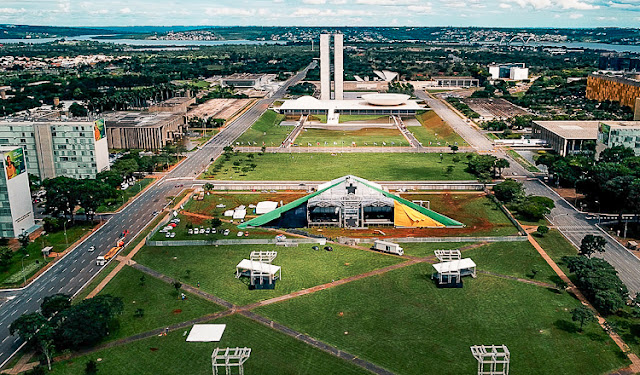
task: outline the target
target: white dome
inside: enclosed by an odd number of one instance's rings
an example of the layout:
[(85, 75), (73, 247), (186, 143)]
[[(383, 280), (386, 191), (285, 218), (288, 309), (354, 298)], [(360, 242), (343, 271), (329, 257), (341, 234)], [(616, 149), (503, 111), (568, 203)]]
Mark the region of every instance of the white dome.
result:
[(405, 104), (410, 97), (409, 95), (392, 93), (378, 93), (374, 94), (370, 94), (362, 95), (362, 97), (367, 103), (371, 105), (386, 106), (396, 106)]

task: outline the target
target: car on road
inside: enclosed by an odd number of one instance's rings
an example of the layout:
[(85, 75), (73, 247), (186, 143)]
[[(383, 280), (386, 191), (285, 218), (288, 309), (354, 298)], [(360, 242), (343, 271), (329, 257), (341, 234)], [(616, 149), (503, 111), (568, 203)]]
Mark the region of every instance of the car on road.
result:
[(154, 211), (152, 215), (155, 216), (157, 216), (159, 213), (159, 211)]
[(95, 250), (95, 246), (90, 246), (88, 250), (89, 252), (93, 252)]

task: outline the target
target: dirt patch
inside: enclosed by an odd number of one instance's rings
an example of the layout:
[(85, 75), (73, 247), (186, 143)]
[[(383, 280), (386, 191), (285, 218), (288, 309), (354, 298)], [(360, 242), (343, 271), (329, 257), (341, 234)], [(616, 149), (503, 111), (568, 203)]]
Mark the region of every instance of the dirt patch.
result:
[(171, 312), (176, 315), (182, 313), (182, 310), (180, 309), (176, 309)]
[(153, 347), (151, 348), (150, 349), (151, 352), (155, 352), (159, 350), (158, 348)]
[(427, 128), (432, 130), (440, 136), (444, 138), (455, 134), (452, 128), (448, 125), (433, 111), (428, 111), (423, 114), (418, 116), (421, 121), (422, 125)]

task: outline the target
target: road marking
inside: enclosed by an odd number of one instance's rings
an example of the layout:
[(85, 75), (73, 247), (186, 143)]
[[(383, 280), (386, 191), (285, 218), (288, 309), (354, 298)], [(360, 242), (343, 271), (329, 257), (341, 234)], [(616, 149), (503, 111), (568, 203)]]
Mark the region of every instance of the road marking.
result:
[(76, 271), (77, 267), (74, 267), (71, 272), (74, 273)]
[(31, 301), (33, 297), (31, 297), (25, 302), (27, 303)]
[(54, 287), (53, 285), (49, 290), (49, 292), (53, 291)]
[(8, 340), (10, 336), (8, 336), (1, 342), (3, 343), (7, 340)]

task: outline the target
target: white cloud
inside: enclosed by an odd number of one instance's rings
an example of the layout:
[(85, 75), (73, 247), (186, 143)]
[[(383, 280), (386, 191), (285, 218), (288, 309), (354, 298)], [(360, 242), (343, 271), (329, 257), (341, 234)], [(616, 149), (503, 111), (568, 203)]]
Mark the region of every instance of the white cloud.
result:
[(557, 0), (553, 1), (549, 0), (515, 0), (515, 3), (523, 7), (531, 6), (535, 9), (559, 8), (564, 9), (590, 10), (599, 8), (599, 6), (591, 4), (587, 2), (579, 0)]
[(255, 14), (255, 10), (251, 9), (240, 8), (220, 7), (215, 8), (207, 8), (205, 11), (206, 14), (210, 16), (250, 16)]
[(595, 19), (602, 21), (616, 21), (618, 20), (617, 17), (606, 17), (600, 16), (602, 17), (598, 17)]
[(58, 6), (59, 12), (65, 13), (69, 13), (71, 9), (71, 1), (69, 0), (58, 0)]
[(369, 11), (352, 9), (328, 9), (306, 8), (298, 8), (288, 16), (293, 17), (310, 17), (308, 16), (327, 17), (331, 16), (338, 17), (361, 16), (370, 16), (374, 15)]
[(127, 7), (120, 9), (120, 13), (123, 14), (128, 14), (132, 13), (131, 9)]
[(18, 14), (26, 12), (27, 11), (23, 8), (18, 9), (14, 8), (0, 8), (0, 14)]
[(421, 6), (416, 5), (412, 5), (407, 7), (408, 11), (415, 13), (427, 14), (432, 13), (432, 8), (429, 3), (429, 5), (419, 5)]
[(90, 11), (89, 13), (94, 15), (105, 14), (109, 13), (109, 11), (105, 9), (102, 9), (98, 10)]
[(505, 9), (510, 9), (512, 7), (511, 4), (504, 3), (500, 3), (499, 6), (500, 8)]
[(570, 19), (578, 19), (583, 17), (585, 15), (578, 13), (571, 13), (569, 16)]
[(331, 0), (330, 3), (336, 5), (342, 5), (347, 4), (347, 0)]
[(284, 3), (284, 0), (273, 0), (274, 3)]
[(302, 0), (302, 3), (312, 5), (319, 5), (326, 4), (326, 0)]
[(356, 0), (356, 4), (372, 5), (391, 6), (398, 6), (418, 4), (420, 2), (417, 0)]

